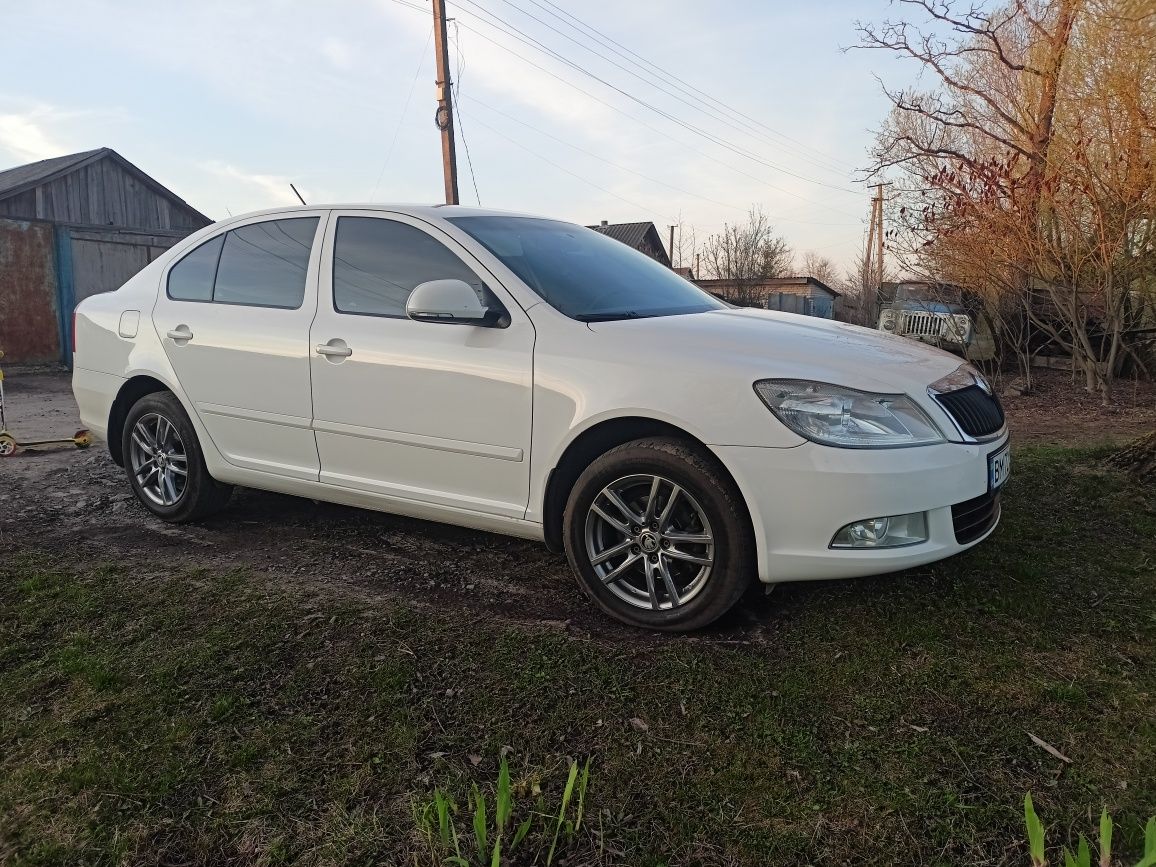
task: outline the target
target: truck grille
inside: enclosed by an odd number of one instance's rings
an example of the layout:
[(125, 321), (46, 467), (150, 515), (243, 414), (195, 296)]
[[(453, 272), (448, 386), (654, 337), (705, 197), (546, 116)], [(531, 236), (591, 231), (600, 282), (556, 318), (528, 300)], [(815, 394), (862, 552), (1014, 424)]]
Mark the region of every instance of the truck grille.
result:
[(975, 498), (952, 506), (952, 515), (955, 536), (958, 544), (967, 544), (981, 538), (996, 524), (1000, 516), (1000, 495), (998, 491), (993, 493), (990, 492)]
[(945, 318), (937, 314), (919, 311), (904, 311), (902, 315), (901, 327), (898, 333), (918, 337), (924, 336), (931, 337), (941, 337), (944, 332)]
[(997, 432), (1004, 426), (1005, 417), (999, 398), (976, 385), (973, 385), (953, 392), (934, 394), (935, 398), (957, 423), (963, 432), (973, 437), (984, 437)]

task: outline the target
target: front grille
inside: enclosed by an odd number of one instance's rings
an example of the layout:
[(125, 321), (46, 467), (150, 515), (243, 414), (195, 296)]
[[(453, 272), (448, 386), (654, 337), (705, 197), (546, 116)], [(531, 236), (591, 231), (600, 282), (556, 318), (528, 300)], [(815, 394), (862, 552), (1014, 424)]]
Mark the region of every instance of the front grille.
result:
[(967, 544), (978, 539), (988, 532), (998, 521), (1000, 514), (1000, 492), (990, 492), (970, 500), (952, 506), (952, 514), (955, 537), (959, 544)]
[(936, 394), (935, 398), (957, 423), (963, 432), (973, 437), (983, 437), (997, 432), (1003, 427), (1005, 419), (1003, 408), (998, 398), (975, 384), (953, 392)]
[(912, 336), (928, 336), (939, 337), (943, 334), (944, 317), (926, 312), (920, 312), (904, 311), (900, 333)]

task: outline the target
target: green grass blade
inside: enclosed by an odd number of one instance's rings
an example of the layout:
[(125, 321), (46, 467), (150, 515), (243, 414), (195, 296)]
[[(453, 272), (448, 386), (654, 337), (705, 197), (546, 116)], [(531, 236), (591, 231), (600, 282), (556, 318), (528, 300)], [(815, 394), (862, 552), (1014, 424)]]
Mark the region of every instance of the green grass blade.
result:
[(490, 863), (490, 867), (501, 867), (501, 840), (499, 836), (495, 841)]
[(1030, 854), (1032, 861), (1033, 867), (1044, 867), (1046, 860), (1044, 856), (1044, 832), (1042, 824), (1037, 815), (1029, 792), (1025, 797), (1024, 806), (1025, 825), (1028, 837)]
[(565, 787), (552, 841), (546, 863), (550, 867), (555, 851), (558, 838), (575, 784), (578, 772), (577, 762), (571, 762), (567, 783)]
[(1077, 856), (1077, 867), (1092, 867), (1090, 849), (1087, 838), (1081, 833)]
[(477, 851), (482, 856), (488, 848), (487, 843), (488, 834), (487, 829), (488, 823), (486, 805), (484, 797), (476, 784), (473, 784), (473, 790), (474, 808), (473, 827)]
[(589, 779), (590, 758), (588, 758), (584, 764), (578, 784), (578, 797), (576, 815), (574, 826), (575, 831), (580, 829), (584, 811), (584, 801)]
[(1145, 858), (1156, 857), (1156, 817), (1151, 817), (1146, 824), (1145, 831), (1145, 837), (1144, 854)]
[(1101, 867), (1111, 867), (1111, 852), (1113, 828), (1113, 824), (1110, 816), (1105, 808), (1102, 812), (1100, 823), (1100, 863)]
[(1069, 850), (1065, 847), (1063, 851), (1064, 867), (1079, 867), (1077, 862)]
[(503, 755), (500, 764), (496, 796), (495, 817), (498, 836), (502, 834), (512, 811), (513, 800), (512, 795), (512, 788), (507, 760)]
[(531, 828), (533, 816), (528, 816), (518, 827), (516, 831), (512, 842), (510, 846), (510, 851), (513, 851), (528, 833)]

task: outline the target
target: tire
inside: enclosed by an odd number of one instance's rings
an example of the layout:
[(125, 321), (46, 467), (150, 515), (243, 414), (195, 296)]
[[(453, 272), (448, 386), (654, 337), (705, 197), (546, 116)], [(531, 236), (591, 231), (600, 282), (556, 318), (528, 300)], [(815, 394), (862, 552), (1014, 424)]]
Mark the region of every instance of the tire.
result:
[[(129, 410), (122, 433), (122, 452), (129, 483), (138, 500), (153, 514), (169, 522), (182, 523), (200, 520), (224, 508), (231, 497), (232, 486), (217, 482), (209, 475), (194, 428), (177, 398), (169, 392), (155, 392), (140, 398)], [(182, 466), (186, 474), (181, 476)]]
[(591, 463), (575, 484), (567, 501), (563, 529), (566, 554), (584, 592), (605, 612), (623, 623), (655, 630), (678, 632), (703, 628), (729, 611), (749, 587), (755, 572), (755, 549), (749, 516), (739, 492), (713, 457), (685, 441), (664, 437), (638, 440), (613, 448)]

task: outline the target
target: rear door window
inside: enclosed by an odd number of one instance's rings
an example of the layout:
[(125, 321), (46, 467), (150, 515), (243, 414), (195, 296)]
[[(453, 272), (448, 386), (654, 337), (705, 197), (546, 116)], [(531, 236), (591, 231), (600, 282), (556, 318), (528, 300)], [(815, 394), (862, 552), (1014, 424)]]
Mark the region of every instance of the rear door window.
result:
[(216, 272), (213, 300), (220, 303), (291, 309), (299, 308), (303, 300), (307, 277), (307, 268), (318, 221), (317, 217), (285, 219), (252, 224), (227, 232)]

